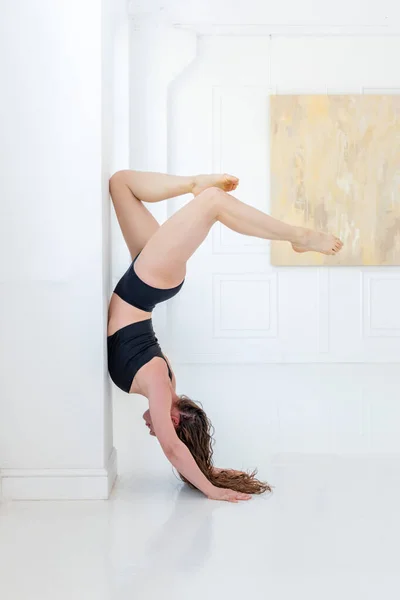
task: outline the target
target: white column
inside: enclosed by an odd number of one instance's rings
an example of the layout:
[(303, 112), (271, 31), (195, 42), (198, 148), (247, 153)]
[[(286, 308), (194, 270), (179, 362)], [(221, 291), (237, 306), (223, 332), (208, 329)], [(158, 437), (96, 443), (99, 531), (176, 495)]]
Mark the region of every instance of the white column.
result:
[(0, 189), (1, 214), (0, 223), (1, 382), (0, 399), (0, 475), (3, 499), (106, 499), (116, 476), (116, 453), (112, 446), (111, 395), (107, 374), (105, 329), (109, 286), (109, 213), (108, 180), (110, 168), (110, 112), (103, 104), (105, 86), (109, 84), (112, 61), (102, 50), (102, 40), (112, 48), (111, 22), (101, 18), (112, 13), (110, 1), (48, 0), (38, 3), (22, 0), (4, 4), (0, 26), (0, 71), (2, 75), (2, 92), (0, 96), (0, 154), (1, 158)]

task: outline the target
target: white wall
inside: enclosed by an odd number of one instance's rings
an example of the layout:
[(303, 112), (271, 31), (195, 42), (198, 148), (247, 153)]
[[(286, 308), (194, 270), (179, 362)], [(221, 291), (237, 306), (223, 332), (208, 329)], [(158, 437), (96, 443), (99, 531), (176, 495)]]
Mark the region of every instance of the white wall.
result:
[(35, 3), (24, 0), (17, 3), (5, 2), (0, 27), (0, 61), (3, 85), (0, 100), (1, 137), (0, 141), (1, 247), (0, 276), (1, 332), (0, 462), (3, 498), (106, 498), (114, 480), (116, 468), (112, 439), (111, 398), (106, 366), (105, 323), (109, 290), (109, 213), (108, 180), (111, 171), (112, 123), (113, 32), (122, 13), (120, 8), (124, 3), (99, 2), (58, 1)]
[[(187, 302), (203, 320), (197, 320), (195, 344), (191, 311), (185, 311), (185, 296), (181, 294), (171, 305), (169, 317), (174, 337), (172, 345), (180, 360), (187, 362), (321, 362), (391, 362), (400, 359), (400, 322), (397, 309), (400, 298), (399, 268), (272, 268), (269, 263), (269, 243), (242, 236), (218, 224), (193, 261), (194, 273), (185, 290)], [(400, 37), (324, 37), (204, 36), (199, 39), (197, 59), (183, 76), (174, 82), (170, 91), (170, 167), (173, 172), (224, 171), (236, 173), (242, 179), (236, 194), (244, 201), (264, 211), (269, 209), (269, 129), (268, 98), (270, 94), (282, 92), (351, 93), (400, 89), (396, 64), (400, 46)], [(179, 199), (170, 204), (174, 211), (183, 201)]]
[[(283, 453), (399, 454), (397, 384), (400, 354), (400, 323), (397, 309), (400, 298), (400, 268), (274, 268), (269, 263), (269, 243), (233, 233), (217, 224), (206, 241), (190, 261), (184, 290), (169, 303), (164, 317), (159, 306), (153, 316), (160, 322), (159, 339), (177, 374), (177, 393), (186, 393), (203, 402), (216, 427), (216, 462), (225, 466), (258, 466), (267, 477), (267, 464)], [(157, 45), (161, 54), (172, 53), (183, 30), (188, 35), (185, 55), (191, 58), (193, 39), (197, 41), (195, 58), (182, 74), (163, 83), (169, 94), (167, 110), (151, 95), (145, 104), (131, 97), (131, 118), (140, 113), (141, 129), (131, 131), (132, 149), (146, 143), (147, 169), (157, 168), (158, 160), (152, 162), (151, 143), (156, 157), (160, 156), (157, 136), (146, 123), (153, 119), (167, 123), (167, 147), (163, 149), (169, 172), (179, 174), (213, 171), (230, 171), (242, 179), (236, 196), (262, 210), (269, 211), (268, 150), (268, 96), (274, 93), (338, 93), (399, 92), (400, 82), (397, 61), (400, 51), (400, 37), (396, 33), (399, 9), (394, 3), (320, 2), (272, 4), (253, 0), (244, 5), (227, 3), (172, 2), (163, 10), (160, 2), (147, 2), (140, 14), (132, 3), (132, 35), (142, 36), (141, 45)], [(160, 60), (153, 56), (144, 65), (143, 55), (131, 52), (133, 87), (145, 86), (147, 78), (161, 72)], [(133, 425), (135, 439), (160, 466), (139, 421)], [(137, 418), (146, 404), (137, 396), (138, 409), (116, 392), (117, 405)], [(156, 214), (161, 222), (190, 198), (186, 197), (169, 201), (167, 209)], [(164, 45), (158, 31), (170, 26), (169, 45)], [(114, 272), (115, 278), (123, 272), (122, 263)], [(115, 237), (115, 246), (121, 247), (121, 237)]]

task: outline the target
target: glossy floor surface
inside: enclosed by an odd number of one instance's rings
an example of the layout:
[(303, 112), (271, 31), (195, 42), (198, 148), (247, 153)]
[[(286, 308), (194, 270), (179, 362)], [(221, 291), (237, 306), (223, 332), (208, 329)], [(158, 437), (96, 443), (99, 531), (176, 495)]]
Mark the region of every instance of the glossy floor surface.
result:
[(399, 545), (400, 523), (400, 472), (398, 460), (384, 459), (279, 456), (271, 460), (269, 480), (275, 485), (274, 494), (254, 498), (247, 503), (233, 504), (214, 502), (182, 485), (171, 473), (155, 478), (144, 472), (122, 473), (109, 501), (63, 502), (15, 502), (0, 504), (0, 598), (7, 600), (66, 600), (151, 599), (176, 600), (264, 598), (308, 600), (398, 598), (400, 593)]

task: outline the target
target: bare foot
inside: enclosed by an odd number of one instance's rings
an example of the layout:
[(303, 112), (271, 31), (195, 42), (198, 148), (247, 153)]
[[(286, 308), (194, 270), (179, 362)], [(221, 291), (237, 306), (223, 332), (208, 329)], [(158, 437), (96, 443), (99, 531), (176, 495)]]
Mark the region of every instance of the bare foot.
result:
[(298, 242), (292, 244), (293, 250), (299, 253), (310, 251), (318, 252), (327, 255), (335, 255), (342, 249), (343, 245), (341, 240), (333, 235), (315, 231), (308, 229), (300, 228), (299, 233), (299, 238)]
[(239, 183), (239, 179), (231, 175), (227, 174), (207, 174), (205, 175), (197, 175), (194, 179), (194, 184), (192, 189), (192, 193), (196, 196), (197, 195), (204, 190), (210, 187), (217, 187), (221, 189), (226, 192), (230, 192), (236, 189)]

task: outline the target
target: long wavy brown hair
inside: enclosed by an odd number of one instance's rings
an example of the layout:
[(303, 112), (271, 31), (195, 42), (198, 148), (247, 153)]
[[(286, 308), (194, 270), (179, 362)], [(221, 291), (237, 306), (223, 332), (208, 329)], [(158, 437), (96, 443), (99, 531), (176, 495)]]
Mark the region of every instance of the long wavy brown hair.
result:
[[(255, 478), (257, 468), (250, 473), (228, 469), (215, 469), (213, 465), (213, 440), (214, 429), (211, 422), (200, 405), (185, 395), (180, 395), (176, 405), (180, 412), (180, 421), (176, 431), (180, 440), (187, 446), (201, 471), (214, 486), (222, 488), (228, 488), (238, 492), (253, 494), (261, 494), (272, 489), (270, 485)], [(197, 489), (183, 475), (179, 473), (180, 478), (191, 487)]]

